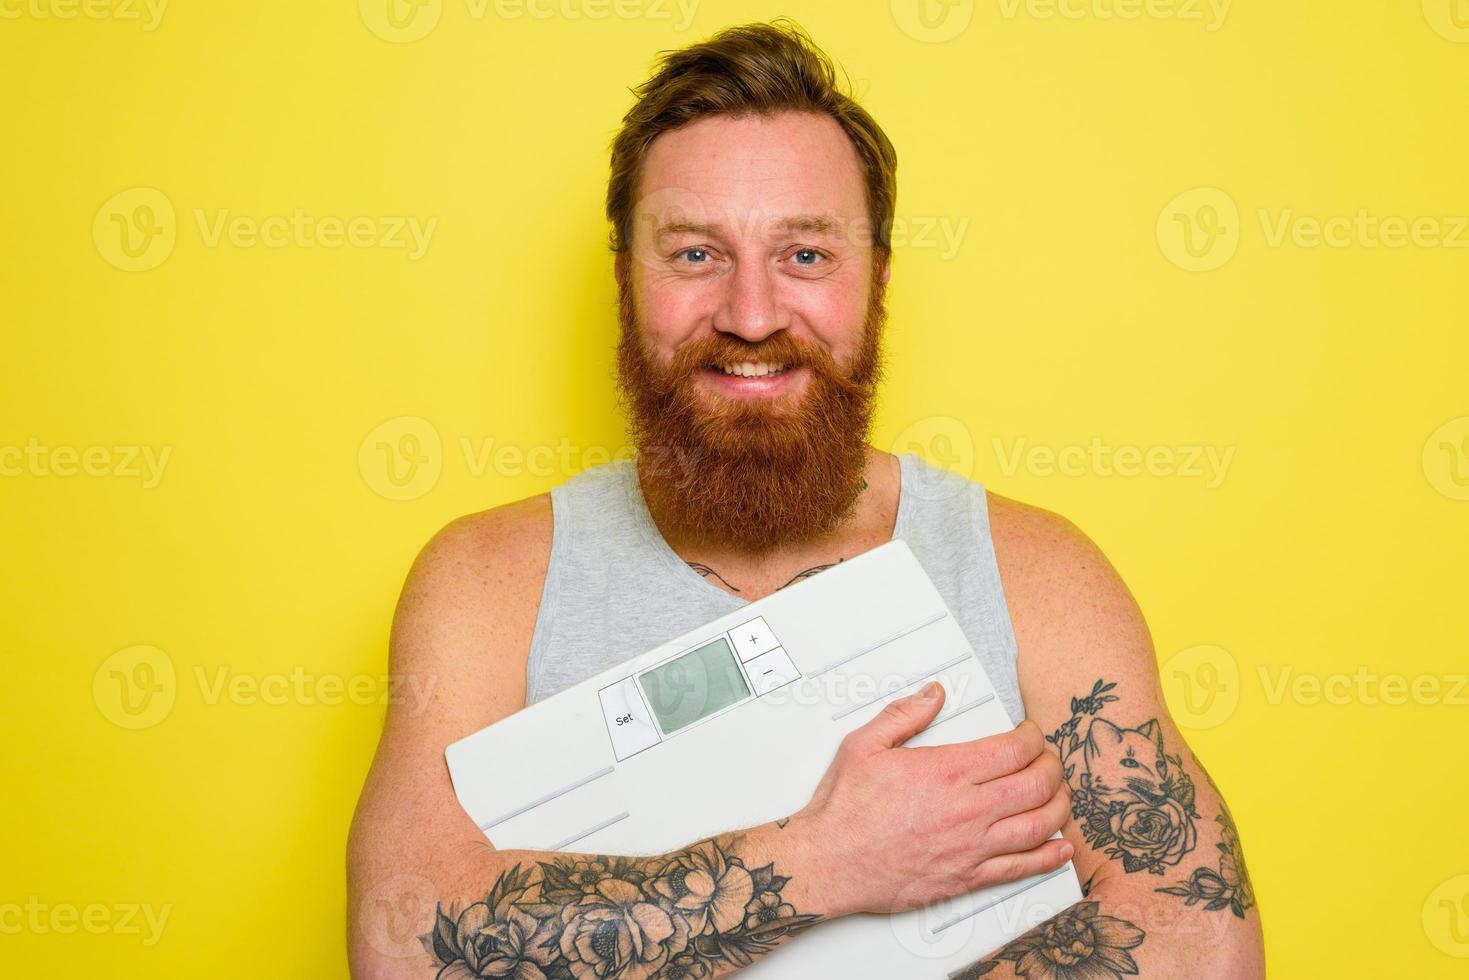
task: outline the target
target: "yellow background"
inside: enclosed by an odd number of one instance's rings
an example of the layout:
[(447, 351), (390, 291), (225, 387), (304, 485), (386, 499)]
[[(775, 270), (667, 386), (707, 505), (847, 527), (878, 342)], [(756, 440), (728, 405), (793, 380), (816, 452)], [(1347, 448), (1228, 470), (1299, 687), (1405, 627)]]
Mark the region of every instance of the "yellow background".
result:
[[(609, 137), (652, 56), (734, 22), (791, 14), (841, 61), (901, 152), (899, 218), (909, 222), (891, 288), (890, 371), (875, 442), (925, 452), (1005, 493), (1061, 511), (1091, 533), (1125, 574), (1151, 621), (1172, 707), (1233, 804), (1257, 885), (1274, 976), (1460, 976), (1469, 964), (1469, 793), (1464, 776), (1466, 647), (1464, 558), (1469, 546), (1469, 346), (1465, 309), (1469, 200), (1469, 3), (1235, 3), (1221, 24), (1206, 4), (1155, 1), (1139, 18), (1107, 17), (1113, 0), (1075, 0), (1065, 9), (963, 0), (925, 27), (910, 3), (700, 3), (682, 30), (672, 0), (558, 0), (548, 16), (446, 0), (421, 40), (402, 41), (374, 3), (177, 3), (148, 31), (142, 3), (64, 19), (65, 0), (4, 0), (0, 52), (5, 107), (0, 282), (5, 357), (0, 446), (46, 450), (0, 476), (5, 683), (0, 684), (0, 906), (170, 908), (160, 941), (120, 929), (0, 931), (3, 976), (224, 977), (343, 975), (344, 833), (385, 710), (370, 697), (320, 704), (332, 683), (378, 683), (396, 591), (418, 546), (453, 516), (541, 492), (624, 443), (611, 386), (614, 295), (600, 211)], [(206, 234), (222, 213), (258, 221), (298, 210), (312, 217), (437, 220), (427, 252), (295, 238), (276, 248)], [(1427, 218), (1460, 246), (1316, 245), (1272, 237), (1280, 218), (1354, 216)], [(1154, 448), (1157, 473), (1125, 476), (1092, 462), (1053, 472), (1044, 452)], [(1359, 672), (1439, 680), (1440, 694), (1384, 704)], [(160, 229), (164, 258), (121, 254), (118, 219)], [(307, 678), (276, 704), (210, 685)], [(151, 487), (113, 446), (171, 452)], [(1169, 236), (1189, 223), (1223, 230), (1192, 259)], [(1187, 461), (1193, 446), (1233, 454), (1221, 480)], [(68, 476), (66, 448), (108, 447), (91, 468)], [(1334, 705), (1290, 685), (1305, 675), (1347, 693)], [(135, 210), (157, 197), (113, 197), (136, 187), (161, 191), (175, 217)]]

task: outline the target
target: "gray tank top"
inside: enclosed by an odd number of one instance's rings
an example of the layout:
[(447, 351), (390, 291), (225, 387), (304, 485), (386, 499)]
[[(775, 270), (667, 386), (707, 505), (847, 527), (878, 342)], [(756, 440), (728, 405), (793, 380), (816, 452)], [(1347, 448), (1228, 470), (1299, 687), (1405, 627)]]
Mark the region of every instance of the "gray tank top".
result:
[[(550, 559), (526, 668), (526, 704), (534, 703), (749, 603), (720, 589), (685, 564), (665, 541), (646, 508), (632, 459), (620, 459), (586, 470), (552, 489), (553, 535)], [(894, 537), (905, 540), (938, 589), (985, 668), (1013, 722), (1025, 718), (1016, 675), (1017, 646), (995, 563), (984, 487), (909, 454), (900, 455), (901, 482)]]

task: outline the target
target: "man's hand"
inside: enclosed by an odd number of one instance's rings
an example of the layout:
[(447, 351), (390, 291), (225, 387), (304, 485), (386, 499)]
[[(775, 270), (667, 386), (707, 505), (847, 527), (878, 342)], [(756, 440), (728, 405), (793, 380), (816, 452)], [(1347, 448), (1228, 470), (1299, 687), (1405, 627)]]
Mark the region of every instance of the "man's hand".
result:
[(946, 700), (942, 686), (935, 682), (916, 694), (890, 703), (876, 718), (847, 736), (808, 805), (792, 818), (792, 829), (820, 845), (821, 877), (839, 883), (833, 912), (898, 912), (1058, 868), (1070, 858), (1073, 847), (1063, 839), (1051, 840), (1070, 816), (1070, 799), (1058, 758), (1047, 749), (1038, 726), (1026, 721), (1013, 731), (972, 741), (940, 746), (906, 748), (902, 745), (932, 722)]

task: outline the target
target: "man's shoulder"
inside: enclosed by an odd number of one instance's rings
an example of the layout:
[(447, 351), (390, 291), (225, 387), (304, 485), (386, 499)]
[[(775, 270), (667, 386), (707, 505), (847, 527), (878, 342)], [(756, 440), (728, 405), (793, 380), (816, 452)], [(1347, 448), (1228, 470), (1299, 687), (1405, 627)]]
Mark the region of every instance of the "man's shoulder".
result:
[(1022, 647), (1045, 645), (1061, 639), (1061, 634), (1146, 633), (1146, 627), (1130, 590), (1100, 547), (1072, 521), (1052, 511), (990, 492), (986, 495), (991, 536), (1001, 580), (1016, 633)]
[(548, 555), (551, 550), (551, 494), (547, 492), (457, 517), (439, 530), (423, 549), (423, 554), (441, 561), (449, 561), (463, 568), (528, 561)]
[(508, 607), (537, 600), (550, 555), (553, 528), (550, 494), (544, 493), (458, 517), (441, 528), (421, 549), (405, 586), (405, 594), (415, 592), (445, 612), (445, 606), (482, 611), (487, 603), (502, 611)]

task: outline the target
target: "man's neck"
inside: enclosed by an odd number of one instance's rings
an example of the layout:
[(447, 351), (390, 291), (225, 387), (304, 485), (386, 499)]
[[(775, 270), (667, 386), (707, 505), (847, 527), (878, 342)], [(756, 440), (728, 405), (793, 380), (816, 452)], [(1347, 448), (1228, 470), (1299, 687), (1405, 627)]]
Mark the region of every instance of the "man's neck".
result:
[(752, 601), (883, 543), (893, 537), (901, 486), (900, 463), (894, 455), (868, 447), (863, 487), (850, 513), (835, 529), (810, 539), (781, 545), (771, 551), (758, 553), (701, 542), (649, 506), (656, 526), (672, 550), (712, 584), (732, 594)]

